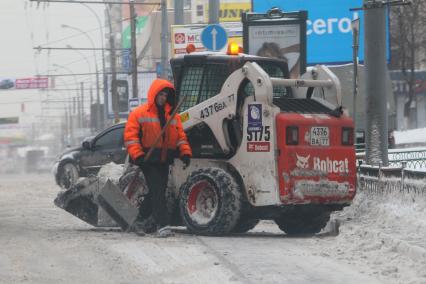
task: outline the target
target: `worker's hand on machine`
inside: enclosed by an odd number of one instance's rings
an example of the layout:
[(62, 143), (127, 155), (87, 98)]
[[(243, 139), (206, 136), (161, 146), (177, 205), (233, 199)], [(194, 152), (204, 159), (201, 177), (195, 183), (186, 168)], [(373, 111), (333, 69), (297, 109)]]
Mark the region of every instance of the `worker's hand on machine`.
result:
[(144, 158), (146, 157), (142, 156), (139, 156), (137, 159), (136, 157), (135, 164), (141, 168), (145, 165), (145, 160)]
[(190, 156), (188, 155), (183, 155), (181, 158), (181, 160), (184, 164), (184, 169), (186, 169), (190, 164)]

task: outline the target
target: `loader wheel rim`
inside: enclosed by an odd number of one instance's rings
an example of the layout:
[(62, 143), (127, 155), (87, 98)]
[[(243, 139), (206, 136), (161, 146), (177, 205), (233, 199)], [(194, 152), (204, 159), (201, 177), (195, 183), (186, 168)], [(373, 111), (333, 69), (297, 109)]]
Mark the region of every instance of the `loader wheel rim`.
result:
[(201, 180), (193, 185), (190, 190), (187, 203), (187, 211), (192, 220), (196, 221), (198, 224), (203, 225), (208, 224), (215, 216), (218, 210), (218, 196), (216, 191), (212, 184), (205, 180)]

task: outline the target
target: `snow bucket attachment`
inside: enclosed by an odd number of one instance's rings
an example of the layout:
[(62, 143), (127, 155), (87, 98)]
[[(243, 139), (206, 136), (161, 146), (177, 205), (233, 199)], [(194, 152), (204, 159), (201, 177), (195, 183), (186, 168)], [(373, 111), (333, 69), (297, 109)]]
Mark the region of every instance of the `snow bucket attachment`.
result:
[(143, 174), (138, 167), (131, 166), (122, 171), (122, 166), (118, 165), (105, 165), (101, 170), (97, 176), (82, 178), (68, 190), (60, 192), (54, 201), (54, 204), (87, 223), (96, 227), (115, 227), (119, 226), (126, 231), (133, 223), (139, 212), (139, 208), (143, 204), (144, 197), (148, 192)]
[(68, 190), (59, 193), (55, 199), (54, 204), (87, 223), (96, 227), (116, 227), (117, 225), (102, 208), (100, 208), (95, 200), (95, 196), (99, 193), (99, 177), (90, 177), (81, 180), (78, 182)]
[(138, 208), (132, 205), (130, 201), (122, 192), (118, 187), (109, 180), (107, 180), (106, 184), (99, 193), (97, 197), (97, 202), (117, 224), (121, 227), (123, 231), (128, 231), (136, 220), (138, 216), (139, 212)]

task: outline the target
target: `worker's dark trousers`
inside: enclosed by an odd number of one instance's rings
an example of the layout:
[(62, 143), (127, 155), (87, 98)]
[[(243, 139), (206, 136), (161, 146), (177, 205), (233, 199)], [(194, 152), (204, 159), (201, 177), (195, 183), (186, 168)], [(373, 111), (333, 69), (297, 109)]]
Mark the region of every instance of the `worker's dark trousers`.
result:
[(141, 168), (144, 174), (147, 185), (149, 190), (149, 194), (147, 196), (147, 202), (142, 202), (145, 204), (140, 209), (140, 215), (144, 215), (146, 216), (148, 212), (151, 213), (154, 219), (159, 227), (163, 227), (169, 225), (169, 215), (167, 209), (166, 203), (165, 192), (167, 187), (169, 171), (169, 164), (159, 164), (149, 163)]

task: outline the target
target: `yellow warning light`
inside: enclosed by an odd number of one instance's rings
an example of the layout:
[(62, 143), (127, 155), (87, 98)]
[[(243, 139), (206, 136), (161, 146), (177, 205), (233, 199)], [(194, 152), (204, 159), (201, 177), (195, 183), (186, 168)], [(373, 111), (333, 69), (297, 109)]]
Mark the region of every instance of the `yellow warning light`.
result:
[(243, 50), (237, 43), (233, 42), (231, 42), (230, 44), (229, 42), (227, 53), (229, 55), (238, 55), (238, 54), (243, 52)]

